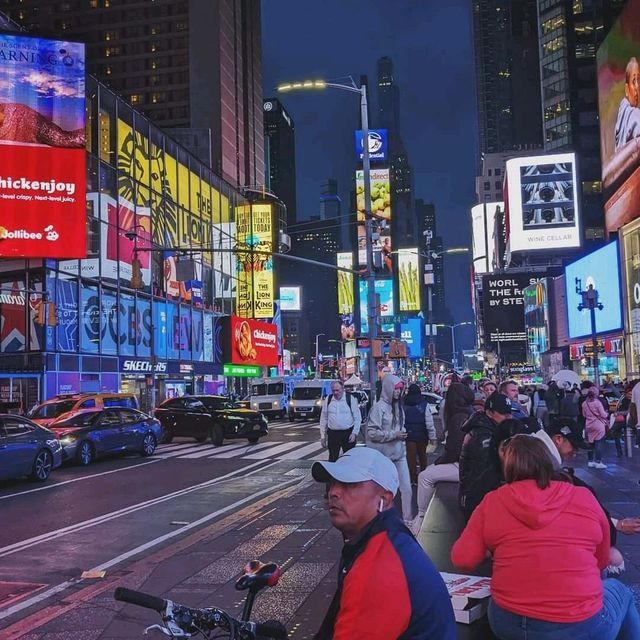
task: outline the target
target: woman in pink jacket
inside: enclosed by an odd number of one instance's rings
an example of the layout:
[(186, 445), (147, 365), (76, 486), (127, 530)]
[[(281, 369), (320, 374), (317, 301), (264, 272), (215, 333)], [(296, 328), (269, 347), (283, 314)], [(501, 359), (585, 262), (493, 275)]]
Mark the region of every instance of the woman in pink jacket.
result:
[(494, 634), (501, 640), (628, 640), (640, 638), (640, 619), (630, 590), (616, 579), (601, 580), (600, 572), (608, 563), (610, 542), (608, 522), (602, 509), (588, 489), (573, 485), (555, 472), (552, 460), (544, 443), (528, 435), (515, 435), (500, 448), (506, 484), (487, 495), (473, 513), (465, 529), (452, 548), (452, 563), (466, 572), (471, 571), (491, 552), (493, 560), (489, 621)]
[(593, 386), (588, 389), (586, 399), (582, 404), (581, 410), (582, 414), (585, 419), (585, 429), (588, 442), (593, 444), (593, 448), (588, 451), (588, 466), (600, 469), (606, 469), (607, 465), (602, 462), (603, 447), (605, 439), (606, 427), (608, 424), (608, 414), (599, 399), (597, 387)]

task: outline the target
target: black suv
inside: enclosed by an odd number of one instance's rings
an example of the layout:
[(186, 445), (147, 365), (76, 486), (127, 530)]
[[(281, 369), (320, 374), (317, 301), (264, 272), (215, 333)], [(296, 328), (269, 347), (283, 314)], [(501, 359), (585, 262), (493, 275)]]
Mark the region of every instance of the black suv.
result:
[(167, 399), (154, 411), (154, 417), (159, 420), (162, 426), (162, 443), (170, 443), (174, 436), (194, 437), (198, 442), (203, 442), (209, 437), (214, 446), (220, 446), (225, 438), (230, 439), (246, 438), (251, 443), (257, 443), (260, 437), (268, 435), (267, 420), (261, 413), (243, 408), (223, 396), (199, 395)]

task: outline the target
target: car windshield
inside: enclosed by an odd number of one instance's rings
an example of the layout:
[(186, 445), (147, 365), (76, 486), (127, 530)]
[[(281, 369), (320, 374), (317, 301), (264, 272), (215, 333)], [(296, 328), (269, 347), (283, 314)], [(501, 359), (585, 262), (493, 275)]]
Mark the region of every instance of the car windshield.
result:
[(253, 385), (252, 390), (252, 396), (281, 395), (284, 391), (284, 385), (281, 381), (276, 383), (260, 384)]
[(65, 427), (74, 427), (87, 426), (93, 424), (98, 420), (101, 413), (100, 411), (86, 412), (78, 413), (68, 418), (56, 422), (52, 426), (56, 428)]
[(252, 395), (257, 396), (263, 396), (267, 394), (267, 385), (265, 384), (257, 384), (252, 386)]
[(306, 400), (317, 399), (321, 397), (321, 387), (300, 387), (293, 390), (292, 397), (293, 399), (302, 400)]
[(204, 404), (207, 409), (211, 410), (230, 409), (239, 408), (240, 404), (236, 401), (230, 399), (224, 398), (201, 398), (201, 402)]
[(64, 413), (71, 411), (78, 400), (72, 399), (74, 400), (64, 400), (53, 403), (43, 404), (36, 407), (31, 411), (29, 412), (28, 417), (35, 419), (45, 419), (56, 418)]

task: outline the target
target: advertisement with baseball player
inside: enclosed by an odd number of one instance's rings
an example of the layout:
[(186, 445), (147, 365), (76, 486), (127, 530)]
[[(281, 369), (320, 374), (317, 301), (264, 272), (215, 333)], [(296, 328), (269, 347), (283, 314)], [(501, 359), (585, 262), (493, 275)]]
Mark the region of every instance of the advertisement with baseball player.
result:
[(234, 316), (224, 318), (225, 346), (224, 359), (225, 363), (267, 366), (277, 366), (279, 361), (277, 325)]

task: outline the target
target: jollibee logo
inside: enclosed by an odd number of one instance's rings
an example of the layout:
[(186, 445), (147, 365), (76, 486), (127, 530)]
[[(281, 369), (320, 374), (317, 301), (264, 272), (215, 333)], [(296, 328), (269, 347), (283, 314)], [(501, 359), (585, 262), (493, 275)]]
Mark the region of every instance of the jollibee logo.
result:
[(58, 240), (59, 236), (59, 235), (55, 230), (53, 226), (54, 225), (48, 225), (44, 230), (46, 233), (46, 239), (50, 241), (54, 241)]

